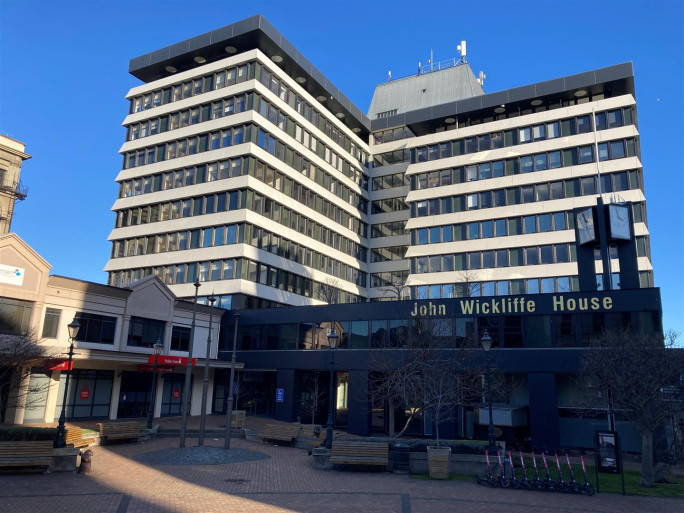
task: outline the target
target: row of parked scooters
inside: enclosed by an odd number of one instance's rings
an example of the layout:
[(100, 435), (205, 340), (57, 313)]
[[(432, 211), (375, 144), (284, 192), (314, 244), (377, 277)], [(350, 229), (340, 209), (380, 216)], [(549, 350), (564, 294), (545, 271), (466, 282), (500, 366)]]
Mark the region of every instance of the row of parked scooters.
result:
[(521, 489), (543, 491), (555, 491), (567, 493), (571, 492), (577, 494), (585, 493), (590, 496), (594, 494), (595, 490), (589, 482), (583, 457), (580, 457), (584, 479), (583, 483), (577, 481), (567, 452), (565, 456), (569, 472), (569, 481), (564, 480), (558, 454), (554, 453), (558, 473), (557, 480), (552, 480), (545, 453), (541, 452), (541, 458), (543, 462), (545, 477), (541, 478), (537, 463), (536, 455), (532, 451), (532, 460), (534, 469), (533, 478), (528, 478), (526, 467), (522, 452), (519, 452), (520, 466), (522, 473), (521, 479), (517, 477), (513, 459), (510, 451), (508, 451), (508, 463), (510, 467), (510, 476), (506, 477), (506, 462), (502, 462), (501, 452), (497, 450), (499, 473), (495, 474), (496, 463), (491, 463), (488, 450), (486, 450), (487, 468), (487, 475), (476, 475), (477, 483), (494, 487)]

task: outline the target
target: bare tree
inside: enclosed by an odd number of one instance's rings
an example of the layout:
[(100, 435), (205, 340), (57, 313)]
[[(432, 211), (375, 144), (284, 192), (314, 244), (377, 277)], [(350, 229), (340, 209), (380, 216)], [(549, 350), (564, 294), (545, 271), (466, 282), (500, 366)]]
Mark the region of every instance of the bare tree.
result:
[[(439, 426), (441, 422), (454, 418), (460, 405), (477, 400), (481, 393), (480, 370), (468, 364), (472, 354), (467, 348), (470, 342), (466, 339), (458, 341), (452, 334), (453, 319), (416, 318), (406, 337), (398, 341), (401, 347), (378, 347), (371, 356), (371, 367), (373, 371), (370, 384), (374, 397), (387, 401), (389, 412), (389, 433), (391, 437), (401, 437), (414, 419), (420, 418), (429, 413), (433, 415), (436, 428), (435, 434), (439, 439)], [(401, 405), (407, 413), (405, 423), (397, 434), (394, 430), (394, 411)]]
[(319, 284), (318, 289), (318, 298), (328, 304), (335, 304), (339, 302), (339, 287), (340, 283), (338, 279), (328, 277), (324, 282)]
[(40, 366), (44, 364), (44, 360), (50, 356), (46, 347), (38, 344), (34, 332), (30, 331), (24, 334), (0, 334), (0, 419), (4, 419), (7, 409), (22, 406), (28, 409), (36, 407), (43, 398), (50, 384), (30, 384), (30, 368), (34, 366)]
[(458, 273), (455, 285), (455, 296), (460, 297), (468, 297), (480, 295), (481, 285), (478, 279), (477, 273), (469, 270), (465, 270)]
[(682, 413), (682, 401), (674, 401), (663, 392), (670, 387), (678, 387), (681, 374), (684, 368), (684, 350), (674, 348), (679, 333), (668, 331), (665, 335), (654, 333), (643, 334), (629, 330), (605, 331), (593, 339), (583, 361), (583, 377), (602, 391), (606, 391), (611, 396), (614, 407), (628, 420), (632, 421), (642, 436), (642, 454), (641, 487), (654, 487), (653, 460), (653, 434), (657, 427), (666, 419), (678, 412)]
[(301, 404), (302, 416), (306, 415), (311, 417), (311, 424), (315, 424), (315, 418), (321, 403), (327, 395), (325, 387), (321, 386), (319, 379), (320, 372), (315, 372), (307, 375), (305, 381), (302, 393), (302, 399)]
[(396, 300), (406, 299), (408, 296), (409, 287), (406, 283), (406, 279), (402, 278), (394, 277), (391, 281), (384, 286), (379, 288), (385, 295), (391, 297)]

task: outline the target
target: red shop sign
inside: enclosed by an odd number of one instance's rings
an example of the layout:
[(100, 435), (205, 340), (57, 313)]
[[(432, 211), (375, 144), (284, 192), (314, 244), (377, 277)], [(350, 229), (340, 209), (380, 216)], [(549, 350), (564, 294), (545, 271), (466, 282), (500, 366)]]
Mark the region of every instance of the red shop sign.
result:
[[(187, 365), (188, 359), (187, 357), (175, 356), (164, 355), (156, 356), (158, 365)], [(148, 362), (150, 364), (154, 364), (155, 359), (155, 355), (149, 355)], [(195, 366), (196, 362), (196, 358), (192, 358), (192, 366)]]
[[(50, 359), (46, 361), (46, 366), (48, 370), (67, 370), (68, 364), (68, 360), (56, 359)], [(73, 370), (73, 359), (69, 370)]]
[(90, 393), (88, 385), (83, 385), (82, 389), (80, 391), (80, 399), (85, 400), (87, 400), (89, 397), (89, 393)]
[(172, 395), (173, 399), (179, 399), (180, 397), (180, 391), (179, 389), (175, 389), (172, 391)]

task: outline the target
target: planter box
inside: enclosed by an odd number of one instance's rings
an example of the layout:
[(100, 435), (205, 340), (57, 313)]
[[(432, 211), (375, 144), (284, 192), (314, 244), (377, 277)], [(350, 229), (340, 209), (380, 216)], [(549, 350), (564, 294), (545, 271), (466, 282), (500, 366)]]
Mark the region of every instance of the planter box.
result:
[[(486, 460), (484, 455), (454, 454), (450, 455), (449, 469), (451, 474), (458, 474), (473, 475), (486, 472)], [(411, 452), (409, 458), (410, 474), (429, 474), (428, 459), (428, 454), (420, 452)]]
[(447, 447), (429, 446), (427, 448), (428, 465), (429, 475), (431, 479), (448, 479), (450, 474), (450, 468), (449, 464), (451, 452), (451, 449)]

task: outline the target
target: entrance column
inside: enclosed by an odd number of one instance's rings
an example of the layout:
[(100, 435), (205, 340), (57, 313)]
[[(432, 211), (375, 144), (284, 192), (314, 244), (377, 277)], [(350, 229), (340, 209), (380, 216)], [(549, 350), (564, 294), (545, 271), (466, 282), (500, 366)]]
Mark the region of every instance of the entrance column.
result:
[(529, 373), (528, 378), (531, 440), (533, 447), (545, 448), (550, 451), (560, 447), (560, 440), (556, 381), (554, 373)]
[(371, 408), (369, 390), (369, 370), (349, 370), (349, 377), (348, 402), (348, 433), (357, 435), (366, 436), (371, 435)]
[(294, 422), (296, 410), (296, 392), (295, 369), (278, 369), (276, 380), (276, 397), (278, 394), (278, 389), (282, 389), (283, 395), (282, 402), (277, 402), (278, 397), (270, 398), (275, 401), (275, 419), (286, 422)]
[(122, 368), (117, 366), (114, 370), (114, 376), (112, 385), (111, 400), (110, 405), (109, 420), (115, 420), (117, 417), (119, 402), (120, 391), (122, 378)]

